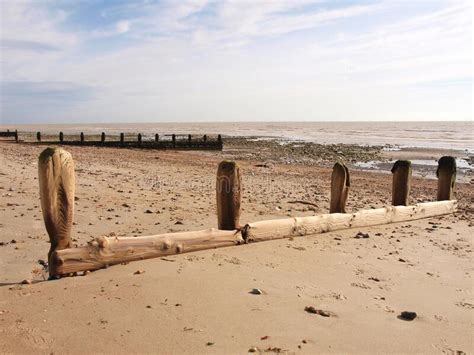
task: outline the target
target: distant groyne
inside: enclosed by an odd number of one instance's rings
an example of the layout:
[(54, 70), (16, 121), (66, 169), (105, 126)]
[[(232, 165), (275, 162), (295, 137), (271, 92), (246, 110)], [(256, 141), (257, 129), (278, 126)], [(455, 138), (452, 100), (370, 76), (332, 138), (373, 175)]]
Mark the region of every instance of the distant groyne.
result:
[(80, 134), (72, 134), (66, 135), (61, 132), (56, 136), (49, 134), (44, 136), (40, 131), (36, 132), (36, 137), (31, 133), (25, 133), (25, 137), (21, 137), (17, 130), (13, 131), (7, 130), (0, 133), (0, 137), (14, 138), (16, 142), (25, 142), (46, 145), (63, 145), (86, 146), (152, 149), (169, 149), (192, 150), (223, 150), (223, 140), (221, 134), (210, 136), (206, 135), (176, 134), (167, 134), (161, 135), (157, 134), (144, 136), (140, 133), (134, 134), (107, 135), (104, 131), (100, 135), (94, 134), (86, 136), (82, 131)]

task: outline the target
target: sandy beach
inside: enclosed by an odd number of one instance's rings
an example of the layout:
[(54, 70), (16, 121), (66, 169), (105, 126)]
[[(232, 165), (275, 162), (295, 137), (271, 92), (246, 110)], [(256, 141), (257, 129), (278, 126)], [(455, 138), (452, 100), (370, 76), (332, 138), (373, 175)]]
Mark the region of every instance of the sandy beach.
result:
[[(472, 224), (472, 184), (460, 183), (455, 187), (460, 209), (455, 215), (367, 228), (350, 230), (152, 259), (115, 266), (80, 276), (45, 282), (47, 273), (41, 265), (47, 258), (49, 244), (40, 209), (37, 175), (37, 157), (45, 147), (2, 142), (0, 146), (2, 161), (0, 175), (1, 204), (0, 268), (2, 272), (0, 292), (0, 353), (244, 353), (249, 351), (277, 353), (473, 353)], [(199, 152), (151, 151), (85, 147), (68, 147), (76, 163), (76, 198), (73, 241), (81, 246), (99, 235), (136, 236), (216, 227), (215, 176), (218, 162), (232, 155), (232, 151)], [(244, 186), (242, 223), (267, 219), (328, 213), (331, 168), (312, 165), (274, 163), (262, 166), (257, 160), (240, 159)], [(349, 211), (390, 205), (391, 175), (355, 170), (351, 172), (351, 188), (347, 205)], [(436, 196), (436, 180), (414, 177), (411, 198), (412, 203), (434, 200)], [(411, 322), (396, 318), (403, 311), (414, 311), (419, 316)], [(329, 317), (305, 312), (307, 306), (328, 311)], [(249, 293), (254, 287), (262, 291), (261, 296)], [(355, 238), (358, 232), (367, 233), (369, 238)], [(309, 201), (315, 205), (302, 204), (295, 201)], [(25, 279), (33, 284), (20, 284)]]
[(125, 354), (419, 354), (474, 355), (474, 160), (472, 0), (437, 1), (203, 0), (78, 1), (0, 0), (0, 354), (56, 355)]

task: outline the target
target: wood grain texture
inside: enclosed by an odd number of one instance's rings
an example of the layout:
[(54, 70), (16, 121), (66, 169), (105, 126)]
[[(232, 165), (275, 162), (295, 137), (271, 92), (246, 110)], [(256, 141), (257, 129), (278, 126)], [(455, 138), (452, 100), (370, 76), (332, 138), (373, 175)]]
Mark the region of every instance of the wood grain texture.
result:
[(455, 212), (457, 207), (457, 200), (421, 203), (413, 206), (389, 206), (385, 208), (367, 210), (363, 210), (353, 214), (344, 214), (338, 213), (304, 217), (299, 217), (262, 221), (248, 224), (240, 230), (236, 229), (231, 231), (211, 229), (202, 231), (170, 233), (144, 237), (128, 237), (124, 238), (114, 237), (99, 237), (95, 241), (84, 247), (63, 249), (54, 251), (51, 257), (57, 274), (67, 274), (82, 271), (98, 269), (112, 265), (130, 261), (216, 248), (232, 246), (248, 243), (303, 236), (344, 229), (365, 227), (396, 222), (408, 221), (447, 214)]
[(151, 236), (118, 238), (116, 237), (99, 237), (95, 241), (84, 247), (64, 249), (55, 251), (52, 256), (53, 261), (59, 274), (66, 274), (81, 271), (94, 270), (120, 263), (189, 252), (201, 250), (232, 246), (244, 243), (239, 230), (228, 231), (212, 229), (200, 231), (171, 233)]
[(236, 162), (224, 161), (219, 164), (217, 172), (216, 191), (217, 212), (218, 220), (218, 228), (222, 230), (232, 230), (240, 228), (241, 200), (241, 181), (240, 170)]
[(344, 164), (340, 163), (336, 163), (333, 168), (331, 179), (331, 192), (330, 209), (330, 213), (345, 213), (345, 207), (348, 195), (350, 185), (350, 181), (349, 170)]
[(438, 179), (438, 183), (437, 200), (440, 201), (446, 200), (450, 200), (454, 198), (454, 192), (456, 176), (456, 161), (454, 157), (448, 156), (443, 156), (438, 162), (438, 167), (436, 172)]
[(48, 255), (50, 262), (50, 275), (53, 277), (56, 273), (54, 269), (54, 263), (51, 263), (51, 256), (54, 251), (71, 247), (71, 232), (74, 213), (74, 202), (75, 184), (74, 163), (70, 153), (61, 148), (47, 148), (40, 154), (38, 166), (40, 194), (41, 204), (44, 222), (51, 242), (50, 250)]
[(384, 208), (364, 210), (351, 214), (334, 213), (315, 216), (301, 217), (294, 217), (285, 219), (261, 221), (248, 224), (243, 228), (243, 237), (246, 242), (256, 242), (315, 234), (344, 229), (365, 227), (419, 219), (448, 214), (455, 212), (457, 208), (457, 201), (452, 200), (450, 201), (445, 201), (421, 203), (411, 206), (389, 206)]
[(412, 172), (411, 162), (407, 160), (397, 160), (394, 164), (391, 170), (393, 175), (392, 180), (392, 206), (405, 206), (409, 205), (409, 196), (411, 188), (411, 184)]

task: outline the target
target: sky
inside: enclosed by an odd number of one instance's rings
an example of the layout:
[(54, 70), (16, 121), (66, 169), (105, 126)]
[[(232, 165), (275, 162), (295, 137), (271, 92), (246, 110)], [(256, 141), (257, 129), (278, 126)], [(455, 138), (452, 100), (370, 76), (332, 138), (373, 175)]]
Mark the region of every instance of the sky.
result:
[(472, 61), (473, 9), (471, 1), (372, 1), (240, 0), (236, 1), (178, 0), (143, 0), (139, 1), (107, 0), (60, 1), (48, 0), (0, 0), (1, 11), (0, 54), (0, 123), (70, 123), (242, 121), (357, 121), (472, 120), (473, 65)]

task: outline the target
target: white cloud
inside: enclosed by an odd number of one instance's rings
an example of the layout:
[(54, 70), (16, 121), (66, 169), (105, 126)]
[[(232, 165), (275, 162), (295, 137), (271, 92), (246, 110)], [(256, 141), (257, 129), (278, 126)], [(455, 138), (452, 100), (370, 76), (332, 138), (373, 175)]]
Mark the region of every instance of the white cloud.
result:
[(63, 11), (55, 11), (51, 12), (38, 5), (38, 3), (27, 1), (0, 1), (1, 16), (1, 20), (0, 24), (2, 41), (6, 40), (25, 41), (39, 43), (56, 47), (70, 47), (77, 44), (77, 39), (76, 34), (66, 33), (57, 29), (58, 24), (67, 19), (67, 14)]
[(128, 21), (118, 21), (116, 25), (116, 31), (118, 34), (122, 34), (127, 32), (130, 31), (130, 22)]
[[(8, 31), (2, 34), (2, 41), (34, 41), (59, 49), (33, 53), (6, 48), (2, 62), (2, 76), (9, 80), (74, 83), (83, 88), (94, 88), (94, 99), (61, 113), (59, 119), (80, 120), (112, 117), (116, 120), (226, 120), (385, 119), (465, 119), (471, 117), (470, 89), (463, 85), (441, 88), (436, 83), (472, 78), (472, 21), (469, 14), (470, 6), (464, 3), (391, 20), (391, 8), (397, 5), (391, 2), (302, 11), (308, 3), (289, 1), (253, 2), (231, 1), (212, 3), (202, 1), (176, 2), (171, 0), (156, 6), (146, 4), (146, 13), (118, 21), (92, 32), (63, 33), (57, 25), (68, 18), (60, 13), (55, 17), (31, 4), (9, 8)], [(107, 41), (111, 36), (132, 39), (121, 47), (110, 51), (84, 52), (90, 39)], [(353, 32), (344, 28), (345, 20), (362, 17), (368, 21), (373, 18), (383, 19), (370, 29)], [(295, 41), (279, 40), (285, 34), (294, 34)], [(326, 30), (328, 25), (335, 33), (319, 34), (318, 29)], [(55, 108), (51, 109), (45, 117), (53, 117)], [(315, 30), (319, 36), (317, 40), (312, 37)], [(110, 17), (111, 13), (103, 12), (103, 17)], [(28, 28), (40, 33), (29, 33)], [(123, 13), (131, 13), (127, 7)]]

